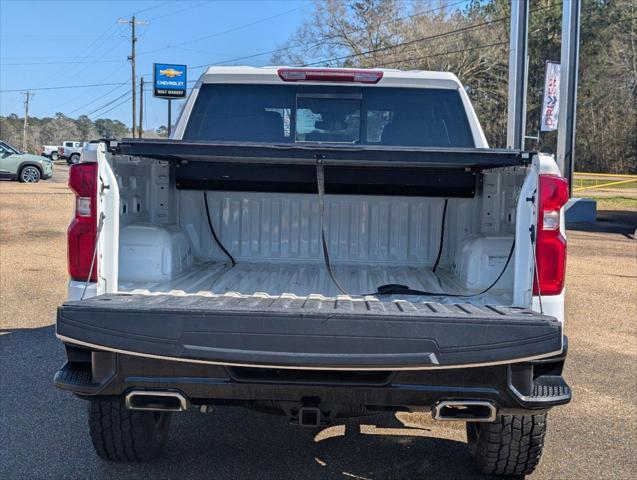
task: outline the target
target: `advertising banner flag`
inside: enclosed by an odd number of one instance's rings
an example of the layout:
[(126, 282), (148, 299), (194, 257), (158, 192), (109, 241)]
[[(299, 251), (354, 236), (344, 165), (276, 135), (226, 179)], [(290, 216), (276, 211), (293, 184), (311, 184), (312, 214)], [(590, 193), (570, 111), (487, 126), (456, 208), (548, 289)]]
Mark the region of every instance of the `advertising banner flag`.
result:
[(560, 63), (552, 62), (546, 62), (545, 75), (545, 80), (541, 118), (541, 132), (557, 130), (558, 126), (559, 106), (560, 74)]

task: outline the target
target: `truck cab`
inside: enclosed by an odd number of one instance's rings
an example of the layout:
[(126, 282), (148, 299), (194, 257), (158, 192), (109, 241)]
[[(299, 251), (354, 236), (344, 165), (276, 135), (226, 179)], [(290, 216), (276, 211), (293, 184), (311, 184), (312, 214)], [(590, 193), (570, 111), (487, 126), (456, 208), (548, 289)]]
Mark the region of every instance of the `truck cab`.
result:
[[(77, 198), (76, 215), (69, 229), (69, 299), (58, 309), (57, 336), (66, 345), (68, 361), (56, 374), (55, 385), (88, 400), (91, 436), (98, 455), (110, 460), (148, 460), (161, 454), (172, 412), (227, 404), (279, 413), (295, 425), (318, 428), (342, 418), (389, 410), (429, 411), (436, 420), (466, 422), (469, 445), (480, 468), (488, 474), (529, 474), (539, 461), (549, 408), (570, 402), (571, 392), (561, 374), (568, 346), (564, 331), (564, 287), (566, 252), (563, 210), (569, 191), (552, 157), (528, 151), (490, 149), (466, 92), (454, 74), (440, 72), (272, 67), (210, 67), (191, 91), (171, 139), (90, 143), (78, 164), (71, 167), (69, 184)], [(131, 421), (152, 441), (144, 451), (137, 449), (125, 423)], [(104, 441), (107, 430), (121, 433), (117, 445)]]

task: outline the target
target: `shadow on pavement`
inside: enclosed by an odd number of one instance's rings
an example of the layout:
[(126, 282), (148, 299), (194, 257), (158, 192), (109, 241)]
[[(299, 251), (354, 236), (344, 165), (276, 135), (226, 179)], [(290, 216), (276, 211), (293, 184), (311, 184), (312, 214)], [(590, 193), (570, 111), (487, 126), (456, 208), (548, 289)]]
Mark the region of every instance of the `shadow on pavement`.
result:
[(630, 238), (635, 238), (635, 232), (637, 228), (637, 211), (623, 210), (597, 210), (597, 220), (595, 224), (583, 223), (569, 225), (568, 230), (573, 230), (590, 232), (609, 233), (615, 233), (623, 235)]
[(487, 478), (477, 474), (464, 442), (431, 437), (427, 428), (408, 428), (391, 413), (349, 421), (321, 432), (289, 426), (283, 418), (240, 408), (218, 407), (208, 414), (192, 411), (174, 416), (168, 446), (163, 458), (152, 464), (113, 464), (99, 460), (92, 449), (88, 435), (85, 402), (52, 387), (52, 376), (64, 360), (63, 348), (54, 335), (54, 326), (35, 329), (0, 330), (0, 455), (1, 469), (8, 478), (152, 478), (156, 479), (233, 478), (341, 478), (370, 479), (403, 478), (452, 479)]

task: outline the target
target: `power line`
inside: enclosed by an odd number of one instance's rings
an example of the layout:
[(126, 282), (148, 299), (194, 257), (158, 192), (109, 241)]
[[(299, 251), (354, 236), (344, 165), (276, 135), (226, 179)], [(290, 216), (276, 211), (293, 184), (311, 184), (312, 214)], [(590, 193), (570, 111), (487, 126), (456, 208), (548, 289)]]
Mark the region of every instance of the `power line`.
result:
[[(321, 40), (303, 43), (248, 55), (234, 58), (226, 60), (224, 63), (228, 63), (243, 60), (274, 53), (280, 52), (311, 45), (319, 46), (327, 40), (337, 37), (333, 36)], [(453, 3), (430, 9), (389, 21), (380, 24), (383, 25), (394, 23), (419, 16), (422, 16), (436, 11), (466, 3), (466, 0), (461, 0)], [(94, 87), (107, 86), (119, 86), (119, 83), (101, 83), (97, 84), (74, 85), (50, 87), (39, 87), (29, 89), (35, 91)], [(208, 63), (192, 66), (188, 69), (195, 69), (210, 66), (210, 61)], [(0, 90), (0, 93), (20, 92), (25, 89), (9, 89), (7, 90)], [(194, 42), (211, 36), (201, 38), (188, 41), (177, 45), (181, 45)], [(235, 30), (252, 25), (256, 22), (236, 27), (230, 30)], [(116, 24), (109, 27), (98, 39), (111, 30)], [(164, 4), (159, 4), (141, 11), (144, 11), (159, 7)], [(276, 16), (259, 20), (257, 22), (261, 22), (276, 17)], [(219, 35), (229, 32), (227, 31), (213, 34), (210, 36)], [(351, 31), (355, 32), (364, 30), (364, 28), (360, 28)], [(292, 10), (278, 14), (277, 16), (283, 15), (292, 11)], [(137, 54), (151, 53), (151, 50)], [(79, 58), (80, 55), (72, 58)], [(165, 4), (171, 2), (163, 2)], [(157, 51), (162, 49), (152, 51)]]
[(129, 97), (130, 93), (128, 91), (127, 93), (127, 97), (123, 99), (123, 101), (115, 105), (109, 109), (103, 112), (96, 116), (101, 116), (105, 115), (110, 112), (116, 108), (117, 108), (129, 101)]
[[(85, 101), (87, 94), (92, 97), (93, 96), (91, 91), (85, 91), (83, 92), (78, 92), (78, 94), (74, 96), (74, 98), (66, 101), (51, 108), (52, 109), (56, 109), (65, 106), (68, 108), (75, 104), (77, 104), (81, 101)], [(93, 101), (91, 101), (87, 104), (93, 103), (119, 88), (119, 87), (127, 82), (125, 81), (113, 89), (106, 93), (101, 95)], [(121, 63), (118, 67), (111, 71), (110, 70), (110, 75), (113, 76), (123, 68), (126, 66), (126, 63)]]
[[(375, 64), (376, 67), (391, 65), (397, 63), (402, 63), (412, 61), (422, 60), (430, 58), (435, 57), (464, 52), (488, 48), (510, 44), (508, 40), (506, 41), (497, 42), (485, 45), (480, 45), (473, 47), (467, 47), (455, 50), (448, 51), (421, 56), (405, 58), (387, 62), (383, 63)], [(536, 35), (530, 35), (530, 37), (534, 37)]]
[(92, 115), (120, 100), (126, 96), (130, 96), (130, 92), (127, 91), (123, 93), (123, 94), (95, 109), (86, 115), (90, 117)]
[(295, 7), (295, 8), (270, 16), (248, 23), (241, 25), (219, 32), (200, 37), (176, 44), (173, 46), (169, 45), (159, 48), (142, 52), (138, 55), (144, 55), (158, 51), (162, 51), (167, 48), (171, 48), (186, 45), (217, 36), (223, 35), (229, 33), (273, 19), (277, 18), (302, 8), (303, 7)]
[(396, 44), (369, 50), (363, 52), (324, 59), (309, 63), (304, 63), (302, 67), (313, 66), (317, 66), (323, 64), (339, 61), (385, 51), (420, 42), (444, 37), (461, 33), (483, 27), (506, 20), (510, 17), (507, 16), (473, 25), (468, 26), (453, 30), (423, 37)]
[[(94, 84), (72, 85), (59, 86), (51, 87), (45, 87), (31, 88), (27, 90), (34, 91), (54, 90), (63, 89), (84, 88), (93, 87), (108, 86), (121, 85), (118, 83), (98, 83)], [(21, 92), (25, 90), (24, 88), (20, 89), (16, 89), (0, 90), (0, 93)]]
[(7, 59), (14, 60), (18, 59), (21, 60), (39, 60), (43, 59), (50, 60), (71, 60), (77, 56), (2, 56), (3, 59)]
[(165, 5), (173, 3), (174, 2), (168, 1), (163, 1), (165, 2), (161, 2), (158, 4), (145, 8), (131, 13), (130, 16), (137, 15), (144, 12), (163, 7)]
[[(388, 50), (395, 48), (420, 42), (426, 40), (434, 39), (456, 34), (487, 26), (493, 24), (508, 20), (511, 16), (502, 17), (480, 23), (441, 33), (403, 42), (397, 44), (370, 50), (363, 52), (325, 59), (310, 63), (306, 63), (301, 66), (313, 66), (356, 57)], [(553, 4), (549, 4), (542, 7), (535, 8), (532, 12), (538, 12), (553, 7)]]
[(122, 60), (112, 59), (99, 59), (101, 60), (84, 61), (72, 62), (74, 61), (66, 62), (58, 62), (54, 61), (44, 62), (30, 62), (8, 63), (0, 63), (0, 66), (16, 66), (39, 65), (52, 65), (75, 64), (84, 64), (107, 63), (114, 63), (119, 62)]
[[(53, 90), (62, 89), (85, 88), (91, 87), (114, 86), (120, 86), (129, 81), (127, 80), (122, 83), (117, 83), (113, 82), (109, 83), (84, 84), (76, 85), (69, 85), (50, 87), (46, 87), (30, 88), (27, 90), (33, 91)], [(23, 92), (27, 89), (21, 88), (23, 89), (14, 89), (0, 90), (0, 94), (1, 93)], [(196, 83), (197, 80), (190, 80), (186, 83)], [(144, 75), (152, 75), (152, 73), (144, 73)]]
[(494, 47), (498, 46), (507, 45), (510, 41), (502, 41), (486, 45), (482, 45), (443, 52), (421, 56), (405, 58), (387, 62), (383, 63), (375, 64), (374, 67), (380, 67), (385, 66), (412, 61), (422, 60), (434, 57), (443, 56), (451, 54), (459, 53), (476, 50)]
[[(495, 23), (510, 18), (508, 17), (501, 18), (478, 24), (447, 32), (433, 36), (420, 38), (407, 42), (390, 46), (383, 48), (389, 49), (425, 40), (426, 39), (454, 34), (459, 32), (484, 26), (491, 23)], [(94, 84), (70, 85), (48, 87), (44, 87), (30, 88), (31, 91), (56, 90), (61, 89), (96, 87), (109, 86), (120, 86), (124, 83), (98, 83)], [(278, 52), (309, 45), (321, 45), (324, 41), (334, 37), (327, 37), (319, 42), (310, 42), (299, 44), (259, 53), (227, 60), (228, 62), (251, 58), (265, 54)], [(411, 18), (462, 3), (467, 3), (463, 1), (432, 9), (395, 20), (393, 22), (400, 21), (406, 18)], [(23, 92), (24, 88), (20, 89), (14, 89), (0, 90), (0, 93)], [(211, 63), (201, 64), (202, 65), (189, 66), (189, 69), (194, 69), (206, 67)], [(551, 7), (552, 5), (547, 6), (535, 9), (536, 12)], [(361, 52), (360, 54), (354, 55), (348, 55), (347, 57), (364, 55), (371, 52)], [(192, 80), (187, 83), (195, 83), (196, 81)], [(143, 75), (151, 75), (151, 73), (147, 73)], [(447, 52), (451, 54), (456, 52)]]
[(87, 103), (67, 113), (67, 115), (69, 115), (83, 109), (84, 108), (90, 105), (107, 96), (113, 92), (117, 90), (123, 86), (129, 81), (127, 80), (102, 95)]
[[(116, 24), (112, 23), (97, 37), (84, 48), (81, 53), (80, 53), (74, 57), (72, 62), (69, 62), (72, 64), (77, 61), (84, 60), (88, 58), (91, 53), (91, 48), (100, 41), (109, 37), (111, 30), (116, 30)], [(61, 68), (54, 70), (51, 74), (44, 79), (43, 81), (44, 85), (52, 79), (56, 77), (63, 71), (65, 67), (63, 65)], [(102, 47), (105, 44), (102, 42), (98, 47), (98, 49)], [(68, 75), (69, 71), (67, 69), (66, 74)]]
[(169, 16), (173, 16), (183, 12), (186, 11), (202, 6), (206, 4), (209, 4), (211, 0), (207, 0), (201, 2), (197, 4), (191, 5), (189, 6), (176, 11), (171, 12), (155, 17), (149, 19), (149, 21), (153, 21), (161, 19)]
[[(73, 69), (79, 67), (77, 66), (81, 67), (73, 73), (73, 76), (77, 76), (81, 73), (87, 70), (93, 64), (86, 64), (82, 66), (79, 63), (70, 68), (72, 68)], [(118, 44), (113, 46), (102, 54), (102, 56), (106, 56), (109, 55), (117, 49), (122, 44)], [(99, 46), (91, 56), (98, 57), (97, 52), (99, 52), (100, 48)]]
[[(286, 47), (282, 47), (275, 49), (239, 57), (232, 58), (224, 61), (224, 64), (253, 58), (265, 55), (287, 51), (307, 46), (312, 46), (314, 47), (323, 45), (325, 42), (338, 37), (338, 35), (332, 35), (317, 41), (304, 42)], [(457, 2), (433, 8), (413, 14), (384, 22), (379, 25), (383, 26), (389, 24), (395, 23), (420, 16), (423, 16), (436, 11), (462, 4), (466, 4), (466, 0), (458, 1)], [(203, 64), (189, 67), (189, 69), (201, 68), (210, 65), (210, 63)], [(364, 31), (364, 26), (350, 31), (349, 33), (354, 33)]]

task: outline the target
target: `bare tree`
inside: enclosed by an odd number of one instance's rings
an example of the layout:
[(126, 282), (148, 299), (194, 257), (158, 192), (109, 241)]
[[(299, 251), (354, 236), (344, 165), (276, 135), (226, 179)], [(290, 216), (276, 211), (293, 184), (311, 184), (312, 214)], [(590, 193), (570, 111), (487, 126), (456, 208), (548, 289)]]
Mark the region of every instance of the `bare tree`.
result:
[[(399, 0), (314, 0), (313, 8), (305, 22), (279, 50), (272, 60), (276, 64), (331, 66), (398, 68), (408, 70), (448, 71), (457, 75), (467, 89), (491, 146), (504, 146), (506, 141), (508, 62), (508, 29), (510, 14), (510, 0), (472, 0), (460, 2), (448, 0), (403, 2)], [(577, 168), (590, 171), (637, 172), (637, 4), (632, 0), (589, 0), (583, 4), (582, 15), (577, 135)], [(529, 32), (529, 78), (527, 130), (533, 132), (538, 129), (545, 60), (560, 60), (561, 2), (554, 0), (531, 0)], [(541, 141), (528, 147), (555, 152), (556, 133), (542, 134)]]

